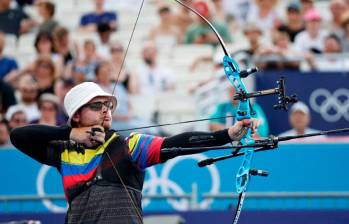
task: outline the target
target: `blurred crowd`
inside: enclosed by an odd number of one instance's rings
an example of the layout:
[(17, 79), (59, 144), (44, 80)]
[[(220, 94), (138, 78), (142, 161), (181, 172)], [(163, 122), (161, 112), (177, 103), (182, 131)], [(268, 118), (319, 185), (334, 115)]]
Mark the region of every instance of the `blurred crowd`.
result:
[[(159, 59), (159, 51), (170, 46), (203, 44), (218, 47), (219, 41), (207, 24), (185, 8), (167, 1), (155, 0), (144, 4), (154, 4), (157, 10), (158, 24), (141, 31), (144, 35), (140, 55), (141, 60), (139, 64), (131, 66), (124, 63), (127, 46), (111, 38), (120, 32), (119, 22), (120, 18), (118, 11), (108, 9), (105, 5), (112, 4), (112, 0), (79, 0), (83, 1), (93, 1), (94, 10), (82, 14), (79, 21), (79, 26), (73, 29), (61, 25), (64, 18), (55, 16), (56, 8), (60, 1), (36, 0), (0, 0), (0, 146), (8, 146), (9, 142), (9, 131), (16, 127), (29, 124), (62, 125), (68, 120), (63, 107), (64, 96), (74, 85), (86, 81), (92, 81), (97, 83), (105, 90), (118, 96), (118, 107), (113, 116), (113, 129), (127, 129), (132, 127), (152, 125), (157, 121), (134, 115), (129, 99), (133, 95), (142, 95), (155, 96), (167, 91), (173, 91), (176, 87), (176, 71), (162, 64)], [(195, 9), (212, 23), (227, 44), (239, 45), (242, 40), (247, 43), (246, 48), (242, 49), (257, 66), (263, 69), (300, 69), (302, 62), (306, 61), (310, 69), (325, 71), (341, 71), (349, 69), (349, 60), (337, 55), (349, 52), (349, 1), (341, 0), (330, 0), (327, 4), (330, 17), (325, 19), (322, 14), (316, 7), (316, 1), (312, 0), (289, 1), (267, 0), (181, 0), (186, 4)], [(8, 55), (4, 52), (9, 37), (14, 37), (18, 40), (28, 35), (35, 35), (34, 47), (36, 53), (22, 66), (16, 57)], [(71, 33), (89, 33), (97, 35), (98, 39), (88, 38), (79, 43), (71, 39)], [(38, 17), (33, 19), (27, 11), (28, 8), (36, 11)], [(156, 128), (147, 130), (149, 133), (164, 134)], [(124, 1), (132, 7), (141, 1)], [(215, 56), (206, 60), (215, 61)], [(240, 34), (243, 38), (236, 38)]]

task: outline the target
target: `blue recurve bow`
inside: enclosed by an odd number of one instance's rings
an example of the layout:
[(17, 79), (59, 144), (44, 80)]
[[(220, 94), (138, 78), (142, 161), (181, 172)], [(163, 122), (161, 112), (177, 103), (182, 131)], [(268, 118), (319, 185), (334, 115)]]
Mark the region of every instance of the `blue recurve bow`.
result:
[[(239, 121), (246, 119), (250, 119), (254, 113), (250, 102), (249, 98), (263, 95), (278, 94), (279, 96), (279, 103), (275, 106), (278, 110), (280, 108), (287, 109), (287, 104), (296, 100), (294, 96), (288, 97), (285, 95), (283, 79), (279, 81), (279, 88), (268, 90), (250, 94), (247, 89), (242, 80), (250, 74), (254, 73), (258, 70), (254, 68), (241, 71), (238, 64), (230, 55), (222, 38), (213, 25), (203, 16), (191, 7), (178, 0), (175, 1), (193, 12), (208, 24), (217, 37), (224, 52), (223, 65), (226, 76), (235, 89), (237, 94), (235, 98), (239, 100), (239, 103), (236, 118)], [(241, 149), (244, 156), (240, 167), (236, 176), (236, 190), (239, 195), (238, 203), (234, 217), (233, 222), (235, 224), (238, 222), (244, 200), (245, 194), (249, 181), (250, 175), (256, 175), (267, 176), (266, 171), (251, 169), (251, 164), (255, 149), (247, 147), (246, 148), (241, 148), (235, 151), (235, 154)], [(251, 136), (251, 127), (244, 127), (243, 130), (240, 141), (241, 145), (252, 145), (256, 142)]]

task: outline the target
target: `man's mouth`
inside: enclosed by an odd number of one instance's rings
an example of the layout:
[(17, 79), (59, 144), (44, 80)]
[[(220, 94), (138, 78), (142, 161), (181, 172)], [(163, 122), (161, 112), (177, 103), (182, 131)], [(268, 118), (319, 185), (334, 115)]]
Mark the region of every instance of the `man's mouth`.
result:
[(110, 121), (112, 119), (108, 117), (104, 117), (103, 120), (104, 121)]

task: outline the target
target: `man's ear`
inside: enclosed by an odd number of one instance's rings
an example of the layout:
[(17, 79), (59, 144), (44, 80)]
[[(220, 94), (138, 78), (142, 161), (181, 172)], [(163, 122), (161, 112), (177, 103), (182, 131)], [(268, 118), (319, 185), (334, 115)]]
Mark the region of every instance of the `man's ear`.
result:
[(76, 122), (74, 123), (79, 123), (79, 122), (81, 118), (80, 111), (79, 111), (75, 113), (72, 118), (72, 121)]

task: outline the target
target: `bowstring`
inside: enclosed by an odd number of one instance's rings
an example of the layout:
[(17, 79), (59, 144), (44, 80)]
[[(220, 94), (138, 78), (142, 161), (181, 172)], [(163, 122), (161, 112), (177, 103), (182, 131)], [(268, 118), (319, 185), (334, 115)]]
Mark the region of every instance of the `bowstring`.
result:
[[(123, 59), (118, 73), (117, 78), (114, 84), (113, 90), (111, 94), (114, 96), (117, 84), (118, 84), (119, 78), (124, 66), (129, 48), (139, 19), (144, 3), (145, 0), (142, 0), (141, 5), (138, 11), (137, 15), (136, 20), (133, 27), (130, 38), (127, 45)], [(106, 150), (105, 152), (111, 164), (114, 171), (118, 177), (126, 193), (132, 204), (137, 214), (138, 220), (139, 218), (140, 223), (143, 223), (142, 218), (141, 212), (136, 205), (136, 204), (125, 184), (125, 183), (114, 163), (110, 155)], [(103, 128), (103, 124), (105, 119), (103, 119), (102, 122), (102, 126)]]
[(140, 8), (137, 14), (137, 17), (131, 33), (131, 35), (127, 45), (123, 59), (118, 73), (117, 78), (114, 85), (112, 93), (112, 96), (115, 93), (116, 87), (118, 83), (120, 75), (122, 71), (125, 64), (126, 59), (127, 55), (131, 42), (132, 41), (135, 30), (140, 16), (144, 3), (145, 0), (142, 0)]
[(216, 120), (224, 118), (233, 118), (236, 116), (230, 115), (226, 115), (228, 116), (216, 117), (210, 118), (206, 118), (191, 120), (176, 122), (171, 123), (167, 123), (152, 125), (139, 127), (124, 129), (120, 129), (116, 130), (117, 132), (130, 131), (143, 129), (147, 129), (157, 127), (169, 126), (174, 125), (184, 124), (198, 122), (214, 120)]

